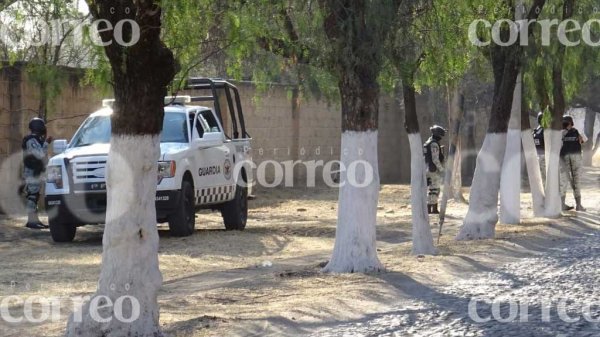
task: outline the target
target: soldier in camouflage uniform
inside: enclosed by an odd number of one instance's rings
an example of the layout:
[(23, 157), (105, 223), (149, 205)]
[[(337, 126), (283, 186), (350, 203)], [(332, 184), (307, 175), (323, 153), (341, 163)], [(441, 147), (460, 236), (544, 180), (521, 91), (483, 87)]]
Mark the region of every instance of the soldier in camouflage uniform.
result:
[(38, 203), (42, 181), (41, 176), (45, 169), (48, 150), (48, 146), (52, 141), (52, 137), (46, 138), (46, 129), (45, 122), (39, 118), (33, 118), (29, 124), (30, 134), (24, 137), (22, 144), (24, 169), (23, 170), (23, 177), (25, 181), (26, 206), (28, 217), (26, 227), (34, 229), (39, 229), (48, 228), (48, 226), (42, 223), (38, 217)]
[(540, 167), (542, 178), (542, 182), (545, 182), (546, 178), (545, 179), (546, 174), (545, 159), (545, 150), (544, 129), (542, 123), (543, 114), (541, 111), (537, 116), (538, 126), (534, 129), (533, 134), (534, 141), (536, 149)]
[(442, 126), (435, 125), (429, 129), (432, 135), (426, 142), (423, 147), (427, 170), (426, 174), (428, 189), (428, 214), (439, 214), (438, 206), (438, 202), (440, 191), (444, 176), (444, 159), (443, 148), (440, 144), (441, 139), (445, 136), (446, 131)]
[(570, 182), (576, 202), (576, 211), (586, 211), (581, 202), (580, 178), (582, 166), (582, 148), (581, 144), (584, 143), (584, 138), (574, 126), (573, 118), (570, 116), (563, 116), (563, 145), (560, 154), (561, 171), (560, 178), (560, 190), (563, 210), (570, 210), (574, 208), (565, 204), (566, 193)]

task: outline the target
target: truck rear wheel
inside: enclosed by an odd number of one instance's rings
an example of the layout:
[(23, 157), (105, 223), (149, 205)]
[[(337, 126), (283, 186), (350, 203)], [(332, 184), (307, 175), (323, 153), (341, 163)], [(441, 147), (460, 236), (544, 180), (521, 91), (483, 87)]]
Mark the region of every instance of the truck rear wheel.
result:
[(244, 187), (237, 185), (234, 199), (230, 201), (225, 203), (221, 208), (221, 212), (226, 230), (243, 230), (246, 226), (248, 210), (248, 189), (245, 185)]
[(49, 227), (52, 238), (54, 242), (61, 243), (72, 242), (75, 236), (77, 228), (74, 224), (64, 223), (57, 221), (58, 220), (49, 219)]
[(193, 234), (195, 227), (194, 189), (192, 185), (189, 181), (185, 180), (182, 183), (182, 189), (181, 200), (178, 205), (177, 210), (168, 217), (168, 222), (171, 235), (178, 237), (188, 236)]

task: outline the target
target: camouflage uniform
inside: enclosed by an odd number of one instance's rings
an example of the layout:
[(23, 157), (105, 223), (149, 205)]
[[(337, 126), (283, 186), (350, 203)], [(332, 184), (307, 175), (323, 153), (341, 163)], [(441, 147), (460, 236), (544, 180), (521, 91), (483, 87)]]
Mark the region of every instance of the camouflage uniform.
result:
[[(444, 157), (439, 144), (435, 139), (431, 138), (425, 143), (424, 149), (427, 163), (427, 171), (426, 173), (428, 189), (428, 205), (433, 205), (438, 204), (439, 195), (444, 176), (444, 168), (443, 163)], [(427, 153), (429, 150), (431, 154), (430, 159)]]
[(22, 146), (24, 167), (23, 170), (23, 176), (25, 183), (26, 205), (28, 216), (28, 227), (32, 224), (42, 225), (37, 216), (38, 206), (38, 202), (40, 194), (42, 181), (42, 174), (45, 170), (46, 160), (48, 152), (48, 145), (43, 136), (32, 134), (24, 138)]
[(580, 181), (582, 166), (582, 145), (583, 139), (578, 130), (572, 127), (573, 123), (571, 118), (567, 116), (563, 118), (563, 122), (567, 128), (563, 131), (563, 145), (560, 154), (560, 190), (563, 206), (563, 210), (568, 210), (573, 208), (566, 205), (565, 202), (567, 192), (569, 184), (571, 185), (576, 203), (577, 211), (583, 211), (587, 210), (581, 205), (581, 194)]
[(560, 185), (561, 197), (566, 198), (566, 194), (568, 189), (570, 185), (573, 190), (573, 194), (576, 199), (581, 198), (580, 180), (582, 164), (582, 154), (572, 153), (561, 156), (560, 163), (561, 161), (561, 167)]

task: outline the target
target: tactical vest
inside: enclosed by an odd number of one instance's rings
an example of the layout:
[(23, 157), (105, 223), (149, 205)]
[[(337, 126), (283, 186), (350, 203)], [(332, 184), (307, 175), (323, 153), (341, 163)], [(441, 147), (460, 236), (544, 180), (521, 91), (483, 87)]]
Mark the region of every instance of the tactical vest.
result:
[(45, 164), (42, 159), (38, 158), (28, 150), (27, 144), (31, 139), (35, 139), (43, 147), (44, 142), (39, 136), (35, 135), (29, 135), (24, 138), (22, 142), (23, 158), (23, 163), (26, 168), (33, 170), (36, 175), (40, 174), (44, 169)]
[(577, 129), (573, 128), (567, 131), (563, 138), (563, 143), (560, 154), (562, 156), (569, 154), (577, 153), (581, 153), (582, 147), (580, 141), (580, 135)]
[(544, 134), (544, 130), (545, 129), (540, 126), (539, 126), (534, 130), (533, 135), (534, 141), (537, 151), (543, 153), (545, 150)]
[(427, 164), (429, 172), (437, 172), (437, 168), (433, 160), (431, 149), (431, 147), (432, 143), (436, 143), (438, 145), (439, 151), (439, 159), (441, 163), (443, 163), (445, 158), (440, 145), (438, 141), (432, 138), (429, 138), (425, 144), (423, 145), (423, 149), (425, 160)]

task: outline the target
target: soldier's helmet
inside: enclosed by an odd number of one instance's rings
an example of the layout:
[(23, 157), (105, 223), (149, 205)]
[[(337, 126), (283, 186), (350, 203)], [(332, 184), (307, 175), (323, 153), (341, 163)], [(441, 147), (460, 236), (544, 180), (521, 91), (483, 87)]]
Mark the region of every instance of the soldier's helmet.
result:
[(564, 115), (562, 119), (563, 123), (570, 123), (570, 125), (574, 125), (574, 121), (572, 117), (568, 115)]
[(543, 117), (543, 112), (539, 112), (537, 115), (537, 121), (539, 125), (541, 125)]
[(44, 120), (36, 117), (36, 118), (31, 119), (29, 123), (29, 128), (31, 132), (42, 135), (46, 133), (46, 126)]
[(430, 128), (430, 130), (432, 135), (440, 138), (445, 136), (446, 134), (446, 129), (438, 125), (435, 125)]

